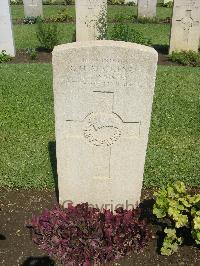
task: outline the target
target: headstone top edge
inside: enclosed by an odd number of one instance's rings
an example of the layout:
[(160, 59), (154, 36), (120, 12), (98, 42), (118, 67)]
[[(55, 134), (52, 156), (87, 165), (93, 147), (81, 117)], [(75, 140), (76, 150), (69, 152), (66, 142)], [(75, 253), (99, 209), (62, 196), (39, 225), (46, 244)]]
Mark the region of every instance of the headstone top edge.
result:
[(54, 47), (52, 54), (54, 55), (59, 53), (60, 52), (69, 50), (85, 48), (100, 47), (111, 47), (128, 48), (132, 48), (132, 49), (144, 52), (147, 52), (158, 57), (158, 53), (157, 52), (154, 48), (146, 46), (140, 44), (127, 42), (119, 41), (114, 41), (108, 40), (110, 41), (103, 40), (99, 40), (97, 41), (87, 41), (70, 43), (66, 44), (62, 44)]

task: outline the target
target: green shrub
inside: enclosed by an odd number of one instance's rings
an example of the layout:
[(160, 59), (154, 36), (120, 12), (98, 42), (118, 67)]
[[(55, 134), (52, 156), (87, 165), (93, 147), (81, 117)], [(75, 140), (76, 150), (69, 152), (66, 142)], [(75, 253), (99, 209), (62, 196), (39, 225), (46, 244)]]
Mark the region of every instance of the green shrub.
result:
[(10, 1), (11, 5), (19, 5), (23, 4), (23, 0), (12, 0)]
[(64, 9), (59, 10), (57, 15), (52, 18), (51, 21), (56, 22), (68, 22), (73, 21), (73, 17), (69, 15), (67, 10), (66, 8)]
[(181, 52), (173, 52), (171, 53), (173, 54), (169, 55), (169, 59), (174, 62), (177, 62), (183, 65), (198, 67), (200, 67), (200, 53), (192, 51), (183, 51)]
[(64, 0), (65, 4), (66, 5), (70, 5), (74, 4), (74, 1), (72, 0)]
[(191, 235), (194, 239), (197, 244), (200, 244), (200, 194), (192, 196), (187, 193), (185, 186), (183, 182), (178, 181), (175, 184), (169, 185), (165, 188), (159, 190), (159, 192), (153, 194), (156, 196), (156, 201), (153, 208), (153, 212), (158, 219), (162, 219), (164, 225), (169, 225), (164, 230), (165, 236), (161, 252), (162, 255), (170, 255), (177, 251), (179, 245), (181, 245), (185, 239), (189, 236), (185, 233), (189, 231)]
[(109, 0), (106, 2), (110, 5), (123, 5), (124, 4), (124, 0)]
[(10, 55), (6, 54), (6, 52), (7, 51), (3, 50), (2, 51), (0, 54), (0, 63), (2, 63), (10, 61), (12, 58)]
[(26, 53), (30, 58), (32, 60), (36, 60), (37, 56), (37, 52), (36, 49), (32, 48), (28, 48), (26, 49)]
[(45, 23), (41, 21), (40, 20), (37, 24), (37, 32), (36, 30), (38, 40), (40, 43), (42, 48), (44, 48), (51, 51), (58, 43), (58, 28), (56, 24), (53, 24)]
[(149, 24), (153, 23), (151, 24), (158, 23), (159, 23), (160, 19), (159, 21), (159, 18), (155, 17), (151, 18), (145, 17), (139, 17), (134, 20), (137, 22), (143, 24)]
[(24, 16), (23, 23), (26, 24), (35, 24), (37, 21), (37, 17), (29, 16), (25, 17)]
[(120, 41), (131, 42), (146, 45), (150, 45), (151, 43), (150, 39), (145, 38), (142, 34), (127, 24), (123, 24), (122, 22), (118, 23), (115, 23), (113, 27), (111, 29), (109, 33), (110, 38), (111, 40)]
[(173, 1), (167, 3), (163, 3), (162, 7), (163, 5), (163, 7), (172, 8), (173, 6)]

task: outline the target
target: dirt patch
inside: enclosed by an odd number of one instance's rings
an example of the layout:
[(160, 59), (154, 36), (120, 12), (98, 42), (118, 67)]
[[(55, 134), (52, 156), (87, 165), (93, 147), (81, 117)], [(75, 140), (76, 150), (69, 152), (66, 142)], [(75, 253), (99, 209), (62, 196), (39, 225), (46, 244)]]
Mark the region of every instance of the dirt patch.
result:
[[(38, 214), (45, 208), (51, 208), (57, 202), (55, 193), (50, 191), (22, 190), (10, 191), (4, 190), (0, 190), (0, 265), (5, 266), (15, 266), (19, 265), (24, 266), (45, 266), (56, 265), (56, 263), (48, 258), (47, 254), (39, 250), (35, 244), (31, 240), (29, 231), (24, 225), (27, 220), (31, 218), (33, 213)], [(126, 266), (128, 265), (132, 266), (143, 265), (188, 265), (200, 265), (200, 249), (194, 246), (184, 246), (179, 248), (179, 252), (172, 256), (168, 257), (159, 255), (157, 251), (157, 244), (160, 226), (156, 225), (152, 226), (154, 239), (150, 243), (148, 247), (140, 254), (134, 254), (121, 260), (118, 265)], [(151, 216), (151, 208), (154, 202), (151, 200), (152, 194), (152, 190), (143, 190), (143, 199), (146, 198), (142, 206), (143, 216), (150, 218)]]
[(35, 60), (31, 59), (29, 55), (25, 52), (27, 51), (22, 50), (17, 52), (15, 57), (10, 61), (7, 63), (14, 63), (12, 64), (23, 63), (51, 63), (52, 59), (52, 54), (50, 52), (42, 51), (38, 51), (37, 56)]

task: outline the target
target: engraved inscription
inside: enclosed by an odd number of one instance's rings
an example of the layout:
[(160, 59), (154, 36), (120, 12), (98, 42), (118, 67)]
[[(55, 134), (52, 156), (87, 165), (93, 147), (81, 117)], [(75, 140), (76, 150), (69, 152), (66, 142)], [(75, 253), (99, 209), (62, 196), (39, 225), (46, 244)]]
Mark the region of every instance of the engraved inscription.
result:
[(116, 115), (112, 113), (111, 114), (105, 113), (91, 113), (86, 119), (86, 126), (83, 133), (85, 138), (92, 144), (96, 146), (110, 146), (112, 145), (119, 140), (120, 136), (121, 136), (120, 123), (121, 122), (117, 115)]

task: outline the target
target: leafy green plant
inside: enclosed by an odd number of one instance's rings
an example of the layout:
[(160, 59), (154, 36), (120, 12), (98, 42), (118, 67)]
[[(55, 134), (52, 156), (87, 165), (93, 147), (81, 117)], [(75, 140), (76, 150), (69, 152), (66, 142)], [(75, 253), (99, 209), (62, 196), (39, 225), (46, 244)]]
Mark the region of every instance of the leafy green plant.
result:
[(172, 8), (173, 6), (173, 1), (171, 1), (167, 3), (163, 3), (162, 5), (163, 7)]
[(2, 63), (10, 61), (12, 58), (10, 55), (6, 54), (6, 52), (7, 51), (3, 50), (2, 51), (0, 54), (0, 63)]
[[(145, 38), (143, 35), (128, 24), (124, 24), (123, 22), (118, 22), (120, 23), (115, 23), (110, 32), (109, 33), (110, 39), (114, 40), (119, 41), (131, 42), (146, 45), (150, 45), (151, 43), (150, 39)], [(118, 18), (119, 20), (119, 17)]]
[(65, 4), (66, 5), (70, 5), (74, 4), (74, 1), (72, 0), (64, 0)]
[(12, 0), (10, 1), (11, 5), (19, 5), (23, 4), (23, 1), (21, 0)]
[(124, 0), (109, 0), (106, 2), (110, 5), (123, 5), (124, 4)]
[(69, 22), (73, 21), (73, 17), (68, 14), (68, 10), (66, 8), (64, 9), (59, 10), (57, 15), (52, 18), (51, 21), (56, 22)]
[(159, 21), (159, 18), (155, 17), (151, 18), (145, 17), (139, 17), (135, 19), (135, 22), (143, 24), (152, 24), (150, 23), (154, 24), (159, 23), (160, 19)]
[(167, 186), (167, 188), (160, 189), (158, 192), (154, 193), (156, 200), (153, 208), (153, 212), (158, 219), (163, 219), (163, 222), (168, 224), (164, 231), (165, 235), (164, 241), (161, 250), (161, 255), (170, 255), (177, 251), (178, 246), (182, 244), (185, 238), (184, 231), (183, 229), (187, 228), (191, 233), (191, 235), (194, 239), (197, 244), (200, 244), (200, 194), (192, 196), (186, 192), (186, 188), (183, 182), (179, 181), (175, 183)]
[(23, 23), (26, 24), (35, 24), (37, 21), (37, 17), (29, 16), (25, 17), (24, 16)]
[(169, 54), (169, 58), (171, 61), (180, 63), (180, 64), (189, 66), (198, 67), (200, 66), (200, 53), (192, 51), (188, 51), (176, 52), (174, 50), (170, 56)]
[(45, 23), (41, 21), (40, 20), (37, 24), (37, 32), (36, 30), (38, 40), (40, 43), (42, 47), (48, 50), (53, 50), (54, 46), (56, 46), (58, 43), (58, 34), (59, 34), (57, 25), (55, 24)]
[(26, 49), (26, 53), (30, 58), (32, 60), (36, 60), (37, 56), (37, 52), (35, 48), (28, 48)]

